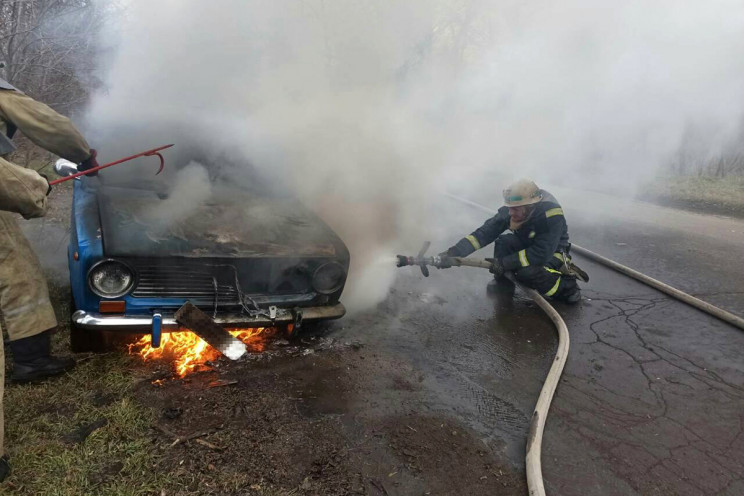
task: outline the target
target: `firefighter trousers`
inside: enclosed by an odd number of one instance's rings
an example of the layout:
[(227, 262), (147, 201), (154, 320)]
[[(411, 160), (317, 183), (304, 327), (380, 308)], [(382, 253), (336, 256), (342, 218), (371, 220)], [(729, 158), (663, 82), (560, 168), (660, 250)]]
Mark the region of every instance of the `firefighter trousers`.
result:
[[(536, 290), (545, 296), (560, 300), (575, 292), (578, 287), (574, 277), (563, 275), (560, 270), (563, 264), (563, 253), (557, 252), (542, 266), (531, 265), (514, 270), (515, 279), (526, 286)], [(512, 233), (501, 234), (495, 241), (494, 248), (494, 257), (499, 259), (527, 248), (517, 236)]]
[(0, 313), (3, 330), (7, 332), (11, 341), (33, 336), (49, 329), (56, 327), (57, 323), (53, 308), (50, 301), (47, 284), (38, 259), (30, 244), (21, 231), (15, 219), (16, 214), (0, 211)]
[[(47, 285), (38, 260), (30, 244), (21, 231), (16, 221), (16, 214), (0, 211), (0, 329), (8, 333), (9, 339), (13, 341), (39, 334), (56, 326), (57, 322), (49, 297)], [(4, 452), (4, 429), (2, 397), (4, 386), (4, 349), (0, 347), (0, 457)]]

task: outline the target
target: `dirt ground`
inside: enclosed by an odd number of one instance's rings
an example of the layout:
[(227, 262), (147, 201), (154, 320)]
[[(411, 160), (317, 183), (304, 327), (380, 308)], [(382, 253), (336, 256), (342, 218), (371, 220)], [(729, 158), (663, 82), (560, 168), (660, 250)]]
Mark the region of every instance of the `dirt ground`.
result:
[[(135, 395), (138, 400), (162, 412), (158, 424), (162, 453), (159, 469), (176, 476), (186, 491), (207, 494), (455, 494), (462, 490), (470, 494), (524, 494), (522, 480), (465, 426), (450, 418), (413, 412), (393, 417), (378, 417), (372, 412), (358, 411), (353, 405), (371, 389), (382, 387), (407, 391), (415, 389), (413, 384), (391, 378), (383, 371), (392, 369), (378, 357), (357, 346), (334, 346), (330, 349), (306, 354), (315, 348), (252, 363), (224, 364), (219, 371), (199, 374), (186, 380), (167, 381), (161, 386), (144, 385)], [(198, 439), (208, 441), (210, 446), (189, 441), (172, 446), (174, 439), (204, 432), (209, 434)], [(208, 387), (216, 380), (238, 383), (222, 387)], [(359, 383), (358, 377), (368, 378), (372, 383)]]
[[(68, 376), (36, 386), (10, 386), (6, 403), (9, 441), (15, 472), (0, 494), (59, 494), (338, 495), (470, 494), (525, 494), (523, 477), (502, 452), (495, 450), (467, 425), (456, 418), (421, 409), (418, 400), (399, 410), (400, 399), (417, 395), (423, 376), (400, 374), (411, 366), (371, 350), (358, 341), (340, 340), (338, 324), (313, 329), (290, 341), (279, 337), (264, 351), (232, 363), (224, 358), (205, 364), (200, 371), (178, 379), (170, 359), (143, 362), (138, 356), (129, 356), (123, 344), (104, 355), (78, 354), (79, 367)], [(66, 314), (69, 295), (50, 273), (52, 298), (59, 313)], [(60, 483), (53, 474), (74, 462), (80, 473)], [(55, 339), (55, 347), (64, 353), (69, 329), (65, 323)], [(117, 371), (116, 378), (99, 375), (104, 368)], [(75, 459), (58, 461), (60, 449)]]

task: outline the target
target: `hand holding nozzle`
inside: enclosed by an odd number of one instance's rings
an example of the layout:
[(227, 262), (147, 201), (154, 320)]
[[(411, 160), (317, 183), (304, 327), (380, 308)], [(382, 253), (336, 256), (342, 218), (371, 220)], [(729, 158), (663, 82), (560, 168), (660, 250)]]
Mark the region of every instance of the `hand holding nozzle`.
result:
[(453, 257), (446, 252), (443, 252), (432, 258), (439, 259), (439, 263), (436, 268), (443, 269), (449, 268), (455, 265), (459, 265), (455, 263), (455, 257)]
[(418, 255), (414, 257), (411, 256), (397, 255), (397, 267), (418, 265), (421, 269), (422, 273), (425, 277), (429, 276), (428, 266), (433, 266), (441, 269), (456, 266), (465, 266), (483, 268), (487, 269), (498, 276), (504, 274), (504, 269), (501, 263), (496, 259), (487, 259), (483, 260), (473, 259), (469, 259), (461, 257), (449, 256), (447, 252), (442, 253), (437, 256), (429, 257), (425, 257), (424, 255), (430, 244), (427, 240)]
[[(411, 256), (397, 255), (397, 261), (396, 266), (400, 267), (418, 265), (425, 277), (429, 276), (428, 266), (433, 266), (439, 269), (449, 268), (453, 266), (458, 266), (463, 265), (463, 258), (448, 256), (447, 251), (436, 256), (428, 257), (424, 257), (425, 253), (430, 246), (430, 242), (426, 241), (417, 256), (413, 257)], [(466, 262), (465, 265), (471, 265)]]

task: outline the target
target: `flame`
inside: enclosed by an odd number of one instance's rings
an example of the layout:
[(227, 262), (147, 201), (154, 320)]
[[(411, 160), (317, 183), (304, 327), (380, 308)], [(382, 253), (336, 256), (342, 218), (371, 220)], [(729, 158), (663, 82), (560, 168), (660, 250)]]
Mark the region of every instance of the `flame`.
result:
[[(215, 349), (191, 331), (166, 333), (161, 336), (161, 345), (157, 348), (151, 347), (151, 335), (145, 335), (135, 343), (129, 345), (129, 354), (138, 354), (145, 361), (155, 359), (173, 359), (177, 375), (182, 377), (197, 370), (208, 361), (213, 361), (220, 357), (220, 352)], [(280, 331), (276, 328), (265, 328), (232, 329), (228, 331), (247, 345), (249, 351), (256, 352), (261, 352), (265, 350), (271, 338), (276, 336)]]

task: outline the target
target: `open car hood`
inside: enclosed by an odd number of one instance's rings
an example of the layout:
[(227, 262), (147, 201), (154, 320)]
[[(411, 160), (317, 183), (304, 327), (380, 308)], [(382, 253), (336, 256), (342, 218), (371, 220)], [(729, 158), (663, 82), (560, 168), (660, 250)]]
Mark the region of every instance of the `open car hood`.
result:
[(161, 257), (166, 256), (191, 257), (333, 257), (345, 249), (341, 241), (326, 224), (296, 200), (284, 198), (265, 198), (234, 191), (215, 195), (208, 201), (196, 205), (187, 199), (161, 198), (152, 190), (104, 186), (97, 191), (105, 256)]

